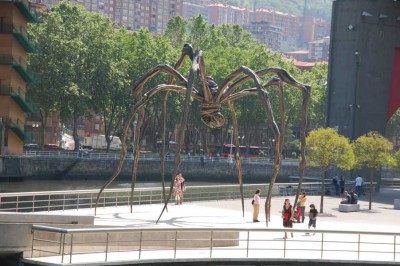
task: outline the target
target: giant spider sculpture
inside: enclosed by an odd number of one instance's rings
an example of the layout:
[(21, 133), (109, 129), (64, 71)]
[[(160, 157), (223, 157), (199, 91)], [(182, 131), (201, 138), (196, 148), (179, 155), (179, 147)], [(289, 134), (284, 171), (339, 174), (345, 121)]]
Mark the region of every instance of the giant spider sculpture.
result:
[[(134, 144), (134, 157), (132, 165), (132, 182), (130, 198), (130, 205), (132, 213), (133, 195), (137, 174), (137, 168), (139, 157), (139, 146), (140, 130), (144, 116), (144, 105), (155, 95), (160, 92), (164, 92), (162, 112), (163, 120), (162, 131), (161, 172), (164, 202), (164, 206), (157, 221), (159, 221), (171, 197), (174, 180), (181, 162), (179, 150), (176, 154), (174, 169), (168, 196), (166, 198), (164, 176), (165, 156), (166, 102), (170, 91), (185, 94), (183, 114), (181, 121), (181, 125), (187, 124), (189, 106), (191, 97), (201, 102), (201, 120), (208, 128), (218, 128), (225, 124), (225, 119), (221, 111), (221, 104), (226, 102), (229, 107), (233, 126), (234, 144), (238, 148), (238, 126), (233, 101), (239, 98), (251, 95), (258, 95), (267, 114), (270, 126), (273, 130), (275, 140), (273, 169), (265, 205), (265, 212), (267, 224), (270, 219), (270, 211), (272, 191), (279, 169), (283, 144), (285, 123), (284, 116), (283, 93), (283, 84), (285, 83), (301, 90), (303, 97), (302, 101), (301, 148), (301, 160), (299, 166), (300, 179), (298, 192), (300, 190), (304, 174), (305, 162), (305, 131), (307, 115), (307, 111), (311, 90), (310, 86), (305, 85), (297, 81), (282, 68), (268, 68), (256, 71), (244, 66), (240, 67), (226, 78), (219, 88), (212, 78), (206, 76), (206, 71), (201, 49), (194, 51), (189, 44), (185, 44), (182, 50), (182, 55), (174, 67), (164, 64), (160, 64), (153, 68), (133, 85), (133, 93), (135, 100), (135, 104), (124, 127), (122, 141), (122, 149), (119, 164), (113, 176), (102, 186), (97, 197), (96, 208), (102, 191), (117, 177), (121, 170), (127, 153), (126, 140), (131, 122), (138, 113)], [(280, 127), (277, 126), (274, 116), (269, 96), (266, 87), (277, 86), (279, 90), (279, 107), (281, 118)], [(150, 89), (144, 93), (144, 86), (150, 79), (163, 72), (169, 74), (168, 84), (160, 84)], [(243, 178), (240, 155), (237, 151), (234, 155), (238, 171), (238, 182), (241, 195), (242, 211), (244, 216)], [(187, 79), (177, 71), (184, 63), (188, 56), (191, 61), (191, 68)], [(178, 147), (182, 147), (184, 136), (184, 130), (185, 126), (181, 126), (178, 132)], [(255, 83), (255, 88), (237, 91), (237, 88), (247, 82)], [(268, 74), (275, 75), (263, 85), (259, 78)], [(200, 89), (193, 88), (196, 74), (200, 82)], [(175, 78), (180, 85), (172, 85)]]

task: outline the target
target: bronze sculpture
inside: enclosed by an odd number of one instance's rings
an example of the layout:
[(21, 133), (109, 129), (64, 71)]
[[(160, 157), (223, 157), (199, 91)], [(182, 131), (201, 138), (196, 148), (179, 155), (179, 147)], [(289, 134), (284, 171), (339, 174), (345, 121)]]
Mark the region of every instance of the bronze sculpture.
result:
[[(267, 226), (270, 219), (270, 209), (272, 193), (272, 189), (279, 171), (284, 135), (285, 122), (284, 117), (283, 94), (283, 83), (300, 89), (303, 95), (302, 107), (301, 144), (300, 178), (299, 189), (303, 180), (305, 164), (305, 132), (307, 117), (307, 111), (311, 90), (310, 86), (305, 85), (297, 81), (282, 68), (268, 68), (256, 71), (244, 66), (240, 67), (226, 78), (219, 88), (212, 78), (207, 76), (201, 50), (194, 51), (189, 44), (185, 44), (182, 50), (182, 55), (174, 67), (164, 64), (160, 64), (153, 68), (133, 85), (133, 94), (136, 102), (124, 127), (122, 141), (122, 149), (119, 164), (113, 176), (103, 185), (97, 196), (96, 207), (100, 196), (104, 189), (117, 177), (121, 170), (127, 153), (126, 141), (129, 127), (136, 114), (138, 114), (134, 144), (134, 157), (132, 165), (132, 182), (130, 204), (132, 213), (133, 195), (137, 173), (137, 166), (139, 158), (139, 146), (140, 130), (144, 115), (144, 105), (155, 95), (159, 92), (164, 92), (162, 113), (163, 113), (162, 147), (161, 156), (162, 182), (164, 201), (164, 207), (157, 221), (158, 222), (166, 208), (172, 194), (173, 182), (181, 162), (179, 148), (175, 158), (175, 165), (170, 187), (169, 196), (165, 197), (164, 167), (165, 163), (165, 154), (166, 102), (170, 91), (185, 94), (183, 114), (180, 125), (186, 125), (188, 116), (189, 102), (191, 97), (201, 102), (201, 120), (209, 128), (219, 128), (226, 122), (221, 110), (221, 104), (226, 102), (228, 104), (232, 119), (234, 139), (234, 145), (239, 148), (238, 133), (238, 125), (233, 103), (238, 98), (251, 95), (258, 95), (266, 112), (267, 112), (270, 125), (274, 133), (275, 143), (274, 152), (275, 150), (274, 166), (265, 206)], [(279, 107), (281, 119), (279, 128), (276, 123), (268, 93), (266, 88), (272, 86), (278, 86), (279, 92)], [(150, 79), (163, 72), (169, 74), (168, 84), (160, 84), (150, 89), (144, 94), (144, 86)], [(243, 177), (240, 156), (237, 151), (234, 156), (238, 171), (238, 179), (241, 196), (242, 210), (244, 216), (243, 181)], [(192, 62), (188, 80), (177, 71), (184, 63), (188, 56)], [(235, 89), (249, 81), (253, 81), (257, 87), (238, 91)], [(184, 127), (181, 126), (178, 132), (178, 148), (183, 144)], [(276, 75), (262, 85), (260, 77), (268, 74)], [(200, 83), (199, 91), (194, 88), (195, 75), (199, 76)], [(173, 85), (174, 78), (182, 85)]]

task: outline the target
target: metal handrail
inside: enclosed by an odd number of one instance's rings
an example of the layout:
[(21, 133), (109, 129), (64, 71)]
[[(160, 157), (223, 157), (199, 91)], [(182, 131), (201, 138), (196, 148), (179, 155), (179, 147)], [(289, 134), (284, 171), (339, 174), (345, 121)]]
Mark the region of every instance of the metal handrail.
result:
[[(81, 158), (87, 160), (103, 159), (112, 160), (120, 160), (120, 152), (113, 152), (105, 153), (107, 152), (86, 151), (84, 150), (76, 152), (76, 151), (59, 150), (55, 151), (37, 150), (29, 150), (20, 155), (6, 155), (6, 157), (20, 158), (27, 157), (53, 158)], [(218, 162), (235, 163), (229, 158), (222, 158), (203, 156), (192, 156), (182, 155), (181, 158), (182, 161), (189, 161), (200, 162), (202, 157), (205, 162)], [(257, 158), (240, 158), (242, 163), (260, 163), (265, 164), (272, 163), (270, 158), (262, 157)], [(140, 160), (160, 160), (160, 155), (152, 153), (153, 154), (140, 154)], [(281, 161), (283, 165), (292, 165), (300, 163), (298, 159), (286, 159)], [(131, 160), (133, 157), (133, 153), (129, 152), (125, 159)], [(165, 161), (174, 161), (174, 156), (167, 156)]]
[[(399, 261), (398, 252), (396, 248), (400, 244), (398, 240), (400, 232), (383, 232), (332, 230), (283, 229), (269, 228), (147, 228), (127, 227), (67, 229), (37, 225), (32, 225), (33, 234), (32, 243), (31, 258), (49, 255), (57, 255), (62, 263), (72, 263), (74, 257), (87, 254), (99, 254), (96, 258), (101, 262), (108, 262), (111, 255), (117, 256), (120, 261), (124, 253), (128, 261), (142, 261), (147, 259), (142, 256), (145, 251), (152, 260), (204, 258), (204, 254), (211, 259), (227, 259), (231, 262), (235, 257), (242, 259), (260, 258), (297, 259), (344, 260), (395, 261)], [(314, 238), (301, 240), (280, 238), (285, 232), (298, 234), (305, 233), (317, 234)], [(97, 246), (97, 250), (84, 250), (84, 246), (89, 247)], [(85, 238), (84, 234), (91, 234), (90, 237)], [(146, 238), (146, 233), (152, 236)], [(49, 243), (53, 245), (51, 249)], [(69, 262), (64, 261), (69, 258)]]
[[(27, 192), (0, 193), (0, 211), (17, 212), (32, 212), (62, 210), (72, 209), (95, 208), (96, 199), (99, 189), (91, 189), (89, 190), (55, 191)], [(215, 200), (236, 199), (240, 197), (240, 193), (237, 185), (215, 185), (213, 186), (188, 186), (185, 195), (185, 200), (189, 202), (205, 200)], [(99, 207), (116, 206), (127, 206), (130, 202), (130, 188), (123, 188), (119, 189), (105, 189), (100, 199)], [(136, 188), (133, 198), (133, 204), (135, 205), (163, 203), (162, 187), (152, 187), (150, 188)], [(255, 190), (266, 185), (264, 184), (249, 184), (244, 186), (244, 196), (249, 197), (253, 196)]]
[[(89, 190), (51, 191), (29, 192), (22, 192), (0, 193), (0, 211), (17, 212), (32, 212), (61, 210), (89, 208), (94, 208), (99, 189), (91, 189)], [(240, 198), (240, 192), (237, 185), (220, 185), (188, 186), (185, 195), (185, 201), (189, 202), (202, 201), (210, 201), (234, 199)], [(104, 190), (99, 202), (99, 207), (118, 206), (127, 206), (130, 202), (130, 188), (120, 188), (118, 189), (108, 189)], [(151, 204), (163, 203), (162, 187), (147, 187), (145, 188), (136, 188), (132, 201), (134, 205)], [(297, 194), (297, 187), (298, 183), (276, 183), (273, 192), (273, 196), (290, 196)], [(320, 195), (321, 191), (321, 182), (308, 182), (302, 184), (302, 191), (304, 191), (309, 195)], [(252, 198), (256, 189), (267, 190), (268, 184), (244, 184), (244, 198)], [(364, 185), (367, 190), (370, 184), (368, 183)], [(167, 196), (170, 191), (167, 189)], [(373, 182), (373, 187), (377, 184)]]

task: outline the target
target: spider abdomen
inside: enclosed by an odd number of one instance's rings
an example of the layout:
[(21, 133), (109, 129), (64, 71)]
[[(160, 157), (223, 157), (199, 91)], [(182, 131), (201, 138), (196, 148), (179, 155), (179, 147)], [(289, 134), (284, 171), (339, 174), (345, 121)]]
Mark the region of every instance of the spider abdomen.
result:
[(201, 108), (201, 119), (202, 121), (207, 127), (212, 128), (218, 128), (225, 124), (225, 119), (222, 113), (221, 112), (221, 105), (218, 103), (202, 103)]

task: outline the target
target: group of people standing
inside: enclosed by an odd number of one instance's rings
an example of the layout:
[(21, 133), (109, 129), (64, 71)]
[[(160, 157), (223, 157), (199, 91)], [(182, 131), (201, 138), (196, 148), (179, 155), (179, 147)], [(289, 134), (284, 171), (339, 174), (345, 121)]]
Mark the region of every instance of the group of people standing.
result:
[[(358, 175), (355, 179), (355, 186), (354, 190), (350, 191), (351, 192), (345, 191), (345, 180), (343, 174), (340, 178), (340, 180), (338, 176), (334, 176), (332, 179), (332, 184), (335, 188), (335, 191), (337, 196), (342, 195), (344, 196), (340, 203), (343, 204), (357, 204), (358, 202), (359, 197), (361, 196), (363, 183), (363, 179), (362, 177)], [(339, 193), (339, 188), (340, 189), (340, 195)]]
[(334, 186), (335, 190), (335, 192), (336, 196), (340, 196), (339, 195), (344, 193), (345, 189), (345, 179), (343, 175), (341, 175), (340, 180), (338, 176), (334, 176), (332, 179), (332, 185)]
[[(289, 199), (285, 199), (281, 213), (281, 215), (283, 222), (283, 228), (293, 228), (293, 222), (295, 211), (291, 204)], [(261, 190), (257, 189), (254, 195), (252, 203), (253, 207), (253, 222), (259, 222), (258, 218), (260, 205), (260, 191)], [(308, 228), (316, 228), (316, 220), (318, 212), (314, 204), (310, 204)], [(302, 192), (299, 197), (298, 206), (301, 212), (301, 220), (304, 224), (305, 217), (305, 213), (307, 197), (305, 192)], [(285, 232), (284, 238), (287, 238), (287, 233)], [(293, 237), (293, 233), (291, 233), (291, 237)]]
[[(340, 180), (338, 176), (334, 176), (332, 179), (332, 184), (334, 187), (336, 196), (343, 195), (345, 194), (345, 179), (343, 175), (341, 175)], [(362, 177), (358, 175), (355, 179), (355, 188), (354, 193), (358, 195), (358, 197), (360, 197), (362, 192), (362, 187), (364, 182)]]

